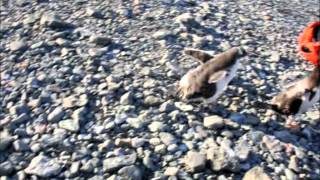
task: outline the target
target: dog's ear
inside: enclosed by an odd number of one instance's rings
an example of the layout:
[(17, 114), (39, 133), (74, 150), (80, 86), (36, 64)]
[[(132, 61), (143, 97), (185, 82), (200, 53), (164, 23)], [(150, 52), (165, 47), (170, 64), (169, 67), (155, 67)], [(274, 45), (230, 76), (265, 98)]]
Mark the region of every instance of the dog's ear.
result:
[(201, 63), (204, 63), (208, 61), (214, 57), (210, 54), (202, 50), (189, 48), (185, 48), (187, 49), (184, 49), (183, 53), (188, 56), (193, 57), (191, 58), (195, 59)]

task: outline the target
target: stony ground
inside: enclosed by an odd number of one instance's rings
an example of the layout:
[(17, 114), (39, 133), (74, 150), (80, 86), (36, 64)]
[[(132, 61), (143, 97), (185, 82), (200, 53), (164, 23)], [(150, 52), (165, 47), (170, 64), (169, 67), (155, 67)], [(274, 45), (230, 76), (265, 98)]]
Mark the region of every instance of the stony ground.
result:
[[(286, 129), (283, 125), (284, 117), (257, 106), (258, 101), (263, 102), (279, 91), (284, 84), (306, 75), (312, 67), (298, 56), (296, 38), (308, 22), (315, 21), (319, 6), (315, 0), (272, 1), (266, 0), (242, 0), (232, 1), (226, 0), (204, 1), (187, 0), (119, 1), (65, 0), (61, 1), (45, 0), (1, 0), (0, 56), (1, 60), (0, 156), (0, 179), (121, 179), (243, 179), (276, 179), (286, 180), (307, 179), (320, 180), (320, 135), (312, 129), (319, 129), (319, 113), (316, 109), (296, 118), (301, 122), (301, 130)], [(186, 104), (173, 97), (174, 93), (172, 86), (186, 70), (195, 67), (197, 63), (181, 54), (181, 50), (186, 47), (198, 48), (218, 53), (231, 47), (243, 45), (249, 52), (242, 62), (243, 66), (238, 75), (215, 106), (196, 103)]]

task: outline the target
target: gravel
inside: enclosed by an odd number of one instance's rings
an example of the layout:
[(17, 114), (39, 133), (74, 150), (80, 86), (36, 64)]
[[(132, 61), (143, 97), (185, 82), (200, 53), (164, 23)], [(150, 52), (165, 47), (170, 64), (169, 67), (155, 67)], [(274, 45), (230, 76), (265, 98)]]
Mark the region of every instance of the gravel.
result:
[(135, 153), (134, 154), (124, 155), (118, 157), (114, 157), (108, 158), (103, 161), (103, 166), (105, 171), (108, 172), (114, 171), (119, 169), (125, 166), (134, 164), (136, 162), (137, 156)]
[(210, 117), (205, 117), (203, 121), (204, 128), (205, 127), (212, 129), (216, 129), (221, 128), (224, 126), (224, 122), (223, 118), (222, 118), (219, 116), (208, 116)]
[(186, 156), (185, 159), (185, 163), (188, 169), (193, 172), (198, 172), (204, 169), (206, 164), (206, 162), (205, 155), (202, 154), (197, 152), (189, 151)]
[(26, 172), (24, 173), (36, 175), (40, 177), (50, 177), (58, 175), (62, 169), (62, 165), (55, 159), (52, 159), (43, 155), (39, 155), (35, 157), (34, 157), (24, 171)]
[(244, 180), (251, 180), (256, 179), (267, 180), (271, 180), (270, 176), (266, 173), (264, 169), (258, 166), (255, 167), (251, 169), (247, 172), (246, 173), (244, 177)]
[[(292, 131), (284, 126), (285, 118), (264, 107), (257, 106), (257, 102), (266, 102), (286, 84), (305, 76), (311, 68), (296, 52), (298, 35), (308, 23), (316, 20), (319, 6), (318, 2), (309, 0), (293, 1), (237, 1), (171, 0), (95, 1), (81, 0), (73, 1), (20, 0), (1, 3), (0, 54), (1, 59), (0, 72), (1, 79), (0, 94), (0, 179), (173, 179), (305, 179), (318, 180), (320, 176), (320, 136), (312, 129), (319, 129), (319, 111), (315, 108), (295, 119), (301, 123), (300, 131)], [(198, 102), (181, 102), (176, 96), (175, 87), (177, 82), (186, 71), (197, 66), (198, 62), (182, 54), (184, 48), (199, 48), (216, 54), (231, 47), (242, 45), (248, 52), (237, 75), (215, 105)]]
[(63, 107), (60, 106), (56, 108), (49, 114), (48, 115), (47, 120), (53, 122), (59, 121), (63, 118), (64, 114), (64, 112)]

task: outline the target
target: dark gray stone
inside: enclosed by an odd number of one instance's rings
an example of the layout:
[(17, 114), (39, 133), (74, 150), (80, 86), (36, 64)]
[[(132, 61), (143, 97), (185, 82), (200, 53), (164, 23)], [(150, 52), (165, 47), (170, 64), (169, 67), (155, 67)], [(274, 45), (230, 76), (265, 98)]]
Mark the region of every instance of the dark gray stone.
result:
[(133, 165), (129, 166), (126, 166), (122, 168), (118, 171), (118, 175), (121, 177), (125, 179), (132, 180), (142, 180), (143, 178), (143, 173), (141, 169), (137, 166)]
[(123, 167), (128, 165), (132, 165), (136, 162), (137, 156), (134, 152), (133, 154), (127, 155), (123, 155), (118, 157), (114, 157), (108, 158), (103, 161), (103, 166), (105, 171), (107, 172), (111, 172), (119, 169)]

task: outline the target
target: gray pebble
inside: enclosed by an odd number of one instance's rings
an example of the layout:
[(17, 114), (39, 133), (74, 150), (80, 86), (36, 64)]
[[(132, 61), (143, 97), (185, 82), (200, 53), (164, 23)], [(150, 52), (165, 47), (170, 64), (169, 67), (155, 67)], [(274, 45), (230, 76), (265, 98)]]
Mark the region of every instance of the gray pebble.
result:
[(210, 117), (205, 117), (203, 121), (204, 126), (211, 129), (215, 129), (222, 128), (224, 126), (224, 122), (223, 118), (222, 118), (218, 116), (208, 116)]
[(35, 175), (46, 178), (49, 177), (58, 175), (62, 169), (62, 167), (58, 162), (56, 159), (51, 159), (43, 155), (39, 155), (35, 157), (31, 160), (31, 161), (27, 168), (23, 171), (28, 174)]
[(30, 150), (30, 148), (28, 144), (28, 140), (26, 139), (20, 139), (22, 140), (17, 140), (13, 142), (13, 146), (16, 152), (17, 150), (18, 152), (20, 151), (22, 152)]
[(160, 132), (159, 135), (160, 138), (163, 143), (168, 146), (172, 144), (173, 144), (177, 143), (177, 139), (171, 134), (166, 132)]
[(189, 151), (186, 156), (184, 161), (185, 161), (186, 166), (193, 172), (198, 172), (204, 169), (206, 164), (206, 162), (205, 155), (201, 154), (197, 152), (191, 151)]
[(11, 162), (9, 161), (4, 161), (6, 162), (2, 162), (0, 165), (0, 176), (6, 176), (11, 174), (14, 170), (14, 168)]
[(132, 165), (131, 166), (127, 166), (122, 168), (118, 171), (118, 175), (123, 178), (125, 179), (132, 180), (139, 180), (143, 179), (143, 173), (138, 166)]
[(64, 110), (63, 107), (59, 106), (60, 107), (56, 107), (51, 113), (49, 113), (47, 120), (50, 122), (55, 122), (59, 121), (63, 118), (64, 114)]
[(123, 155), (118, 157), (114, 157), (108, 158), (103, 161), (103, 164), (104, 170), (108, 172), (112, 171), (117, 170), (125, 166), (131, 165), (135, 163), (137, 158), (137, 156), (134, 152), (133, 154), (127, 155)]
[(15, 52), (16, 51), (25, 51), (28, 47), (28, 45), (26, 41), (22, 40), (17, 40), (10, 43), (10, 50)]

